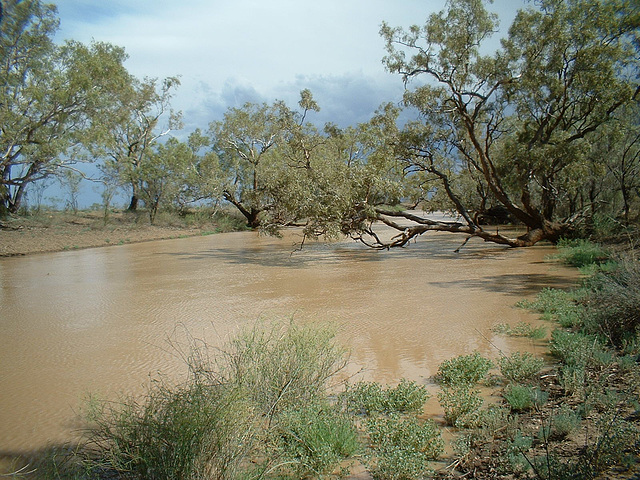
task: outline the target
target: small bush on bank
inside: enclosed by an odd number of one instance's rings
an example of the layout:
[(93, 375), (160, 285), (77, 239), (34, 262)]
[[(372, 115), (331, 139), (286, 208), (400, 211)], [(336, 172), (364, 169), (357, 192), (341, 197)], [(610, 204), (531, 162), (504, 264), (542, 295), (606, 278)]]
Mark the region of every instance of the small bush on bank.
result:
[(293, 476), (297, 478), (320, 478), (333, 472), (343, 459), (350, 457), (360, 449), (357, 432), (350, 416), (340, 412), (334, 407), (324, 402), (320, 402), (285, 411), (281, 417), (277, 430), (277, 447), (281, 454), (278, 463), (282, 466), (273, 469), (273, 473), (279, 472), (283, 475)]
[(531, 301), (523, 301), (518, 303), (519, 306), (540, 313), (543, 320), (558, 322), (561, 326), (569, 328), (580, 324), (584, 314), (584, 307), (577, 302), (581, 296), (579, 292), (545, 288), (537, 295), (535, 300)]
[(528, 352), (515, 352), (507, 357), (501, 357), (498, 362), (501, 374), (510, 381), (516, 383), (521, 383), (526, 382), (534, 378), (540, 371), (544, 365), (544, 359), (534, 356)]
[(267, 325), (261, 322), (253, 327), (243, 331), (232, 340), (219, 365), (219, 370), (226, 383), (234, 384), (250, 398), (263, 414), (273, 418), (281, 411), (297, 405), (303, 405), (325, 395), (327, 380), (344, 367), (347, 360), (346, 350), (335, 342), (336, 330), (328, 325), (314, 327), (297, 325), (292, 322)]
[(454, 426), (460, 428), (468, 428), (476, 425), (480, 414), (480, 408), (483, 402), (480, 392), (467, 384), (460, 384), (452, 386), (443, 386), (441, 392), (438, 393), (438, 399), (444, 411), (444, 418), (448, 425)]
[(491, 361), (481, 356), (477, 351), (472, 354), (459, 356), (442, 362), (435, 377), (436, 381), (442, 385), (448, 386), (463, 385), (472, 385), (476, 384), (486, 377), (487, 374), (493, 365)]
[(93, 427), (89, 439), (90, 444), (99, 454), (88, 458), (94, 471), (109, 471), (132, 478), (153, 479), (233, 478), (248, 450), (252, 447), (251, 434), (255, 418), (248, 404), (239, 397), (236, 391), (220, 384), (208, 384), (205, 377), (198, 376), (186, 384), (173, 389), (161, 383), (154, 383), (143, 400), (127, 399), (117, 404), (104, 404), (101, 410), (92, 413)]
[(374, 478), (382, 480), (406, 480), (427, 478), (429, 471), (429, 461), (437, 459), (443, 450), (444, 446), (439, 430), (432, 421), (420, 421), (414, 418), (400, 418), (393, 416), (391, 417), (377, 417), (369, 421), (368, 425), (371, 441), (371, 449), (367, 462)]
[(584, 323), (584, 330), (588, 333), (599, 335), (604, 338), (615, 348), (622, 349), (626, 346), (637, 346), (640, 329), (640, 263), (626, 259), (619, 262), (616, 269), (607, 273), (601, 272), (595, 275), (590, 283), (591, 294), (585, 299), (586, 307), (586, 313)]
[(505, 389), (503, 396), (512, 410), (518, 412), (529, 410), (535, 406), (543, 405), (548, 400), (548, 394), (538, 388), (529, 387), (516, 384), (512, 384)]
[(348, 410), (356, 414), (369, 415), (399, 413), (420, 413), (429, 397), (426, 387), (415, 382), (402, 379), (396, 387), (384, 387), (376, 382), (360, 382), (347, 387), (343, 395)]
[(554, 257), (566, 264), (575, 267), (583, 267), (587, 265), (603, 263), (609, 259), (610, 255), (606, 249), (599, 245), (584, 239), (576, 239), (572, 240), (562, 239), (557, 244), (559, 251)]
[(496, 333), (513, 337), (524, 337), (539, 340), (545, 338), (547, 334), (547, 330), (544, 326), (534, 327), (530, 324), (525, 322), (518, 322), (515, 326), (511, 326), (505, 323), (496, 324), (491, 330)]
[(231, 343), (233, 347), (221, 357), (209, 358), (207, 349), (194, 346), (185, 356), (189, 367), (189, 378), (183, 385), (173, 386), (154, 381), (143, 399), (126, 399), (119, 403), (107, 403), (94, 410), (91, 419), (94, 426), (89, 441), (95, 454), (87, 458), (94, 471), (105, 471), (135, 479), (235, 479), (247, 474), (248, 458), (260, 459), (255, 467), (263, 478), (271, 478), (279, 471), (280, 456), (287, 455), (286, 472), (329, 471), (337, 467), (342, 458), (354, 452), (355, 432), (346, 417), (324, 403), (326, 382), (346, 361), (345, 351), (336, 344), (333, 328), (298, 326), (289, 321), (269, 324), (261, 323), (242, 332)]

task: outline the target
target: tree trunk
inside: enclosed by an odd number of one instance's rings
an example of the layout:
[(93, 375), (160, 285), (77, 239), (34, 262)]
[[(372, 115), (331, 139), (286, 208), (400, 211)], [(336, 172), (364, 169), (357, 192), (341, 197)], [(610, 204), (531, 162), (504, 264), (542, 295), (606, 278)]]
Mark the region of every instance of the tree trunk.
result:
[(130, 203), (127, 209), (129, 211), (135, 212), (137, 210), (139, 199), (137, 195), (133, 194), (131, 198)]

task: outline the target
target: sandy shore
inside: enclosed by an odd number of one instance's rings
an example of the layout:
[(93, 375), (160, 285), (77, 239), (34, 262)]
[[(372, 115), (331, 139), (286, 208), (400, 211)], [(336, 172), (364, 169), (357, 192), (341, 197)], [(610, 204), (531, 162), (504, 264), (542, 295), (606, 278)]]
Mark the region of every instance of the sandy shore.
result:
[(215, 232), (215, 225), (197, 226), (165, 225), (151, 225), (144, 216), (139, 217), (137, 223), (133, 217), (120, 213), (111, 215), (106, 222), (101, 214), (96, 212), (82, 212), (75, 215), (56, 213), (32, 217), (16, 217), (0, 221), (0, 257), (35, 254), (40, 253), (100, 247), (121, 244), (208, 234)]

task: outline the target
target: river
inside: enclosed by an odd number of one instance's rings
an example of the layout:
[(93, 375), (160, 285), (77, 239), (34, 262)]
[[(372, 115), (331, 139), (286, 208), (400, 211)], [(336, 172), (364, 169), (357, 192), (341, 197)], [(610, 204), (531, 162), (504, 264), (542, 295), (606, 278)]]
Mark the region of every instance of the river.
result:
[(528, 340), (506, 338), (491, 332), (494, 324), (536, 320), (533, 315), (513, 306), (520, 299), (533, 297), (541, 288), (566, 286), (574, 280), (575, 272), (544, 260), (554, 249), (548, 246), (514, 250), (472, 239), (458, 254), (453, 252), (465, 238), (447, 233), (429, 234), (404, 249), (376, 252), (350, 240), (331, 244), (307, 243), (302, 251), (294, 251), (294, 243), (301, 240), (294, 231), (280, 239), (244, 232), (0, 259), (0, 456), (29, 452), (55, 442), (73, 441), (82, 425), (78, 418), (88, 394), (115, 400), (122, 394), (139, 393), (159, 374), (174, 378), (182, 373), (185, 367), (177, 352), (190, 336), (215, 346), (223, 346), (231, 334), (260, 318), (291, 318), (301, 322), (330, 321), (338, 324), (339, 338), (351, 351), (349, 371), (369, 380), (393, 383), (404, 377), (424, 383), (435, 373), (440, 362), (453, 356), (477, 351), (492, 357), (518, 349), (541, 349)]

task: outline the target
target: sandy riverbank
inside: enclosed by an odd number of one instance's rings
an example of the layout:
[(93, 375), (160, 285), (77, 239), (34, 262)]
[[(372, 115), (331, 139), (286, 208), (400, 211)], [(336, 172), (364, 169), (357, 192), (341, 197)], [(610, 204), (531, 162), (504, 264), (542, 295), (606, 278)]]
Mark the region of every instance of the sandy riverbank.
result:
[(0, 221), (0, 257), (13, 256), (99, 247), (122, 244), (208, 234), (216, 232), (216, 224), (188, 226), (175, 223), (165, 223), (150, 225), (147, 217), (142, 215), (138, 217), (120, 212), (111, 214), (106, 221), (100, 212), (81, 212), (74, 214), (54, 212), (34, 217), (15, 217)]

